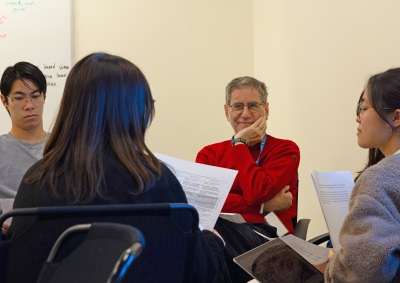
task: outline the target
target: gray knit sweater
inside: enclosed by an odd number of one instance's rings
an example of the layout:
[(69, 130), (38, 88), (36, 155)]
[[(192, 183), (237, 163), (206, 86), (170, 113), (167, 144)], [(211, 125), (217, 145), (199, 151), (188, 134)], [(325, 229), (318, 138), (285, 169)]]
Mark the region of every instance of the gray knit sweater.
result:
[(341, 229), (339, 240), (342, 247), (335, 255), (328, 265), (325, 274), (325, 282), (400, 282), (399, 270), (400, 264), (400, 154), (395, 154), (387, 157), (377, 164), (367, 169), (360, 177), (356, 183), (351, 196), (349, 206), (349, 212)]

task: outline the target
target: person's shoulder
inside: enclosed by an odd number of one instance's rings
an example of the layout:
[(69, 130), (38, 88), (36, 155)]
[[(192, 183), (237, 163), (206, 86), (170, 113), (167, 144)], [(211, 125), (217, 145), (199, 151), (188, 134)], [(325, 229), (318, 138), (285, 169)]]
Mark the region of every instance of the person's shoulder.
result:
[(4, 135), (0, 135), (0, 152), (2, 152), (2, 154), (8, 154), (6, 155), (12, 154), (16, 153), (15, 152), (20, 150), (20, 147), (22, 142), (19, 140), (13, 137), (9, 134), (2, 134)]
[(233, 148), (230, 140), (225, 140), (227, 141), (224, 141), (208, 145), (202, 148), (197, 154), (195, 160), (197, 163), (201, 163), (210, 165), (219, 166), (217, 165), (221, 157), (231, 152)]
[(8, 143), (12, 141), (13, 140), (11, 135), (9, 134), (4, 134), (0, 135), (0, 143)]
[(0, 151), (1, 151), (3, 147), (4, 149), (4, 145), (8, 143), (7, 140), (7, 138), (8, 140), (7, 135), (3, 134), (4, 135), (0, 135)]
[(171, 168), (171, 166), (167, 164), (162, 161), (160, 161), (161, 171), (162, 174), (168, 174), (166, 175), (173, 174), (172, 171), (173, 170), (174, 170), (172, 166)]
[(158, 182), (165, 183), (174, 183), (179, 182), (177, 178), (175, 173), (175, 169), (171, 166), (161, 161), (160, 160), (161, 172)]
[(228, 147), (226, 146), (231, 146), (231, 142), (230, 140), (226, 140), (224, 141), (223, 141), (207, 145), (202, 148), (205, 149), (218, 149)]
[(287, 139), (278, 138), (270, 135), (269, 136), (268, 134), (267, 139), (274, 143), (280, 144), (284, 144), (284, 145), (286, 144), (295, 145), (297, 146), (295, 142), (291, 140)]
[[(160, 162), (161, 166), (161, 173), (158, 178), (154, 187), (153, 191), (162, 194), (173, 195), (174, 202), (182, 202), (187, 203), (187, 201), (183, 188), (178, 179), (176, 175), (175, 169), (167, 164)], [(162, 195), (157, 196), (162, 198)]]
[(385, 190), (391, 191), (392, 190), (397, 191), (400, 183), (400, 154), (397, 154), (386, 157), (376, 164), (369, 167), (361, 174), (357, 183), (359, 183), (359, 187), (363, 190), (363, 193), (367, 193), (370, 189), (374, 194), (379, 193), (376, 187), (385, 188)]
[(268, 134), (267, 141), (267, 145), (268, 143), (275, 148), (288, 148), (299, 149), (298, 145), (293, 141), (292, 140), (277, 138), (273, 136), (269, 135)]
[(384, 158), (376, 164), (373, 165), (367, 168), (360, 177), (364, 174), (363, 178), (367, 178), (371, 176), (375, 178), (386, 178), (390, 175), (394, 175), (398, 178), (400, 178), (400, 154), (393, 154), (395, 155), (391, 155)]
[(12, 135), (8, 133), (6, 134), (0, 135), (0, 144), (2, 148), (8, 148), (8, 150), (18, 149), (19, 151), (20, 147), (22, 147), (32, 149), (38, 148), (39, 149), (43, 149), (48, 138), (48, 134), (40, 141), (34, 144), (26, 142), (18, 138), (12, 136)]

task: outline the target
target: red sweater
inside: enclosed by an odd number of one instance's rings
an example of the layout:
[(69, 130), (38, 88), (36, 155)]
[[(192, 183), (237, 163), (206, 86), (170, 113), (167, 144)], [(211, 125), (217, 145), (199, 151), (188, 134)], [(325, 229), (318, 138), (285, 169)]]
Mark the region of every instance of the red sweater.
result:
[(297, 192), (297, 174), (300, 158), (300, 154), (298, 146), (293, 142), (289, 140), (278, 139), (268, 135), (266, 143), (260, 158), (260, 166), (255, 163), (260, 153), (260, 143), (250, 148), (244, 145), (240, 144), (233, 147), (230, 140), (225, 141), (204, 147), (197, 155), (196, 162), (225, 168), (234, 169), (239, 171), (224, 205), (221, 212), (234, 213), (240, 213), (246, 221), (256, 223), (265, 222), (264, 218), (260, 211), (262, 203), (273, 198), (283, 187), (289, 184), (291, 192), (293, 196), (293, 205), (287, 210), (274, 212), (288, 229), (290, 233), (293, 233), (293, 227), (292, 218), (296, 216), (297, 212), (296, 202)]

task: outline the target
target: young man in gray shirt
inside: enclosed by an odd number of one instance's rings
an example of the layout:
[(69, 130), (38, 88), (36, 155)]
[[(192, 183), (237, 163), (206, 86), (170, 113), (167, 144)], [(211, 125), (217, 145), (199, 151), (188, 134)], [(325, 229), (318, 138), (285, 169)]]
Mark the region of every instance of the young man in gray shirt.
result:
[(8, 67), (4, 72), (0, 82), (0, 90), (2, 103), (11, 118), (12, 126), (9, 132), (0, 136), (0, 198), (14, 198), (23, 176), (29, 167), (42, 157), (44, 147), (48, 134), (44, 131), (42, 118), (47, 86), (46, 79), (42, 72), (33, 64), (26, 62), (20, 62), (12, 66)]

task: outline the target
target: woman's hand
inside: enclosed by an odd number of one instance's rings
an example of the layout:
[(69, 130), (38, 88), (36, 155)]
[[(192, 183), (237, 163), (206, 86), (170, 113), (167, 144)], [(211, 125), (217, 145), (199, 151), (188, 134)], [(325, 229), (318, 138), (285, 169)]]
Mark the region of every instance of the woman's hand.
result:
[(322, 273), (324, 273), (326, 268), (329, 261), (316, 265), (313, 266), (315, 267)]
[(324, 273), (328, 263), (329, 263), (330, 260), (331, 261), (335, 253), (333, 249), (329, 249), (328, 257), (328, 261), (327, 261), (321, 264), (315, 265), (313, 266), (316, 267), (320, 272)]
[(334, 255), (335, 254), (334, 249), (330, 249), (329, 252), (328, 257), (328, 261), (331, 261)]

